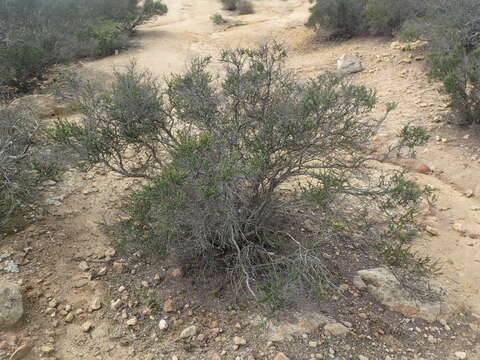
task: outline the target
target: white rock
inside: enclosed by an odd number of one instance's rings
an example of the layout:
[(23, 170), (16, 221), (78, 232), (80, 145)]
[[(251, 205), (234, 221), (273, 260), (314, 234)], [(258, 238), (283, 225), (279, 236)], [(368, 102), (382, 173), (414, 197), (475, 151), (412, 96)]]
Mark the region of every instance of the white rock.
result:
[(159, 327), (161, 330), (165, 330), (168, 329), (168, 323), (165, 319), (161, 319), (159, 323)]
[(186, 328), (181, 332), (180, 337), (181, 338), (188, 338), (196, 335), (198, 330), (197, 327), (192, 325)]
[(467, 356), (466, 352), (458, 351), (459, 352), (455, 352), (455, 357), (458, 359), (466, 359), (467, 357)]
[(359, 58), (355, 56), (345, 54), (337, 60), (337, 70), (344, 73), (354, 73), (359, 72), (363, 70), (363, 67), (361, 62)]
[(18, 322), (22, 316), (24, 311), (23, 306), (23, 302), (22, 298), (21, 289), (17, 284), (6, 281), (0, 281), (0, 327), (6, 327), (11, 326)]

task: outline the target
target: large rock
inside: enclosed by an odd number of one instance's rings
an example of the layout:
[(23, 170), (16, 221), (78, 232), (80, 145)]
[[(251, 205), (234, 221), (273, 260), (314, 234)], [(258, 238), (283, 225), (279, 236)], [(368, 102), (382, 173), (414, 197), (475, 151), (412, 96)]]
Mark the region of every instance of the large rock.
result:
[(450, 311), (449, 306), (441, 300), (442, 289), (432, 284), (422, 283), (418, 282), (416, 287), (419, 289), (424, 289), (421, 294), (412, 293), (413, 290), (407, 291), (392, 271), (383, 267), (358, 271), (355, 283), (364, 285), (371, 295), (391, 311), (398, 312), (410, 317), (420, 318), (425, 320), (431, 322), (447, 317)]
[(34, 114), (40, 118), (44, 118), (56, 116), (61, 115), (65, 115), (72, 108), (72, 104), (64, 103), (59, 103), (53, 96), (42, 94), (38, 94), (34, 95), (29, 95), (19, 98), (12, 102), (11, 106), (17, 106), (24, 107), (30, 109)]
[(355, 56), (345, 54), (337, 60), (337, 70), (342, 73), (347, 73), (347, 74), (359, 72), (363, 70), (363, 67), (361, 62), (359, 58)]
[(23, 314), (23, 304), (21, 290), (17, 284), (6, 281), (0, 281), (0, 328), (3, 328), (11, 326), (15, 324), (19, 321)]

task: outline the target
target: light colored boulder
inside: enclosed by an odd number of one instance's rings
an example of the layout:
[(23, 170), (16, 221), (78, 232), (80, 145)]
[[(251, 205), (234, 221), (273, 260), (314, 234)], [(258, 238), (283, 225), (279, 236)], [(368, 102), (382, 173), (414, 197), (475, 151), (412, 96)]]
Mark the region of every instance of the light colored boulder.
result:
[(363, 70), (363, 66), (360, 59), (356, 56), (350, 55), (345, 54), (337, 60), (337, 70), (342, 73), (346, 73), (347, 74), (360, 72)]
[(17, 284), (7, 281), (0, 281), (0, 328), (5, 328), (16, 324), (20, 319), (23, 315), (24, 310), (23, 307), (23, 302), (22, 298), (21, 289)]
[(384, 267), (358, 271), (357, 275), (366, 285), (369, 292), (373, 297), (391, 311), (398, 312), (410, 317), (420, 318), (430, 322), (447, 317), (451, 311), (450, 306), (441, 300), (441, 295), (444, 291), (436, 285), (418, 282), (418, 288), (422, 288), (429, 292), (429, 296), (422, 294), (412, 294), (411, 291), (406, 290), (392, 271)]

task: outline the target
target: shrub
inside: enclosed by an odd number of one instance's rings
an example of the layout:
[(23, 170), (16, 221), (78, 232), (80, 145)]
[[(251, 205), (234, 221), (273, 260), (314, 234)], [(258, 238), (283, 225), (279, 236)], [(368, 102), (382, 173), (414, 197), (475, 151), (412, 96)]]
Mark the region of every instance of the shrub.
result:
[(223, 8), (224, 10), (233, 11), (237, 9), (238, 0), (221, 0), (222, 4), (223, 4)]
[[(383, 174), (376, 168), (368, 145), (384, 118), (375, 119), (368, 116), (375, 103), (375, 92), (367, 88), (349, 84), (335, 74), (326, 74), (301, 82), (282, 66), (287, 52), (280, 46), (270, 43), (257, 49), (240, 49), (224, 51), (220, 58), (225, 75), (217, 84), (218, 76), (209, 71), (210, 58), (195, 59), (184, 74), (174, 75), (162, 87), (147, 71), (138, 71), (133, 64), (123, 73), (116, 73), (112, 88), (101, 93), (90, 89), (91, 84), (80, 85), (79, 102), (85, 115), (81, 124), (60, 120), (51, 133), (52, 137), (83, 154), (88, 161), (103, 164), (125, 176), (145, 178), (148, 182), (143, 189), (132, 194), (129, 210), (131, 227), (143, 231), (143, 244), (174, 253), (186, 266), (205, 266), (228, 272), (237, 285), (241, 284), (253, 294), (273, 289), (318, 288), (330, 281), (321, 254), (326, 242), (339, 237), (360, 234), (358, 238), (394, 240), (414, 231), (414, 211), (426, 192), (400, 174)], [(403, 129), (399, 146), (389, 149), (399, 153), (403, 145), (411, 150), (427, 138), (424, 132), (412, 127)], [(305, 219), (318, 221), (320, 234), (314, 241), (303, 241), (296, 230)]]
[(31, 151), (32, 139), (38, 128), (37, 123), (31, 114), (27, 109), (19, 108), (7, 108), (2, 106), (0, 109), (0, 227), (4, 226), (12, 213), (24, 200), (30, 189), (31, 176), (28, 165), (31, 157)]
[(451, 108), (457, 115), (460, 123), (466, 125), (474, 123), (480, 123), (480, 48), (477, 49), (470, 53), (466, 52), (464, 47), (459, 46), (451, 52), (445, 53), (434, 53), (431, 57), (431, 69), (430, 74), (433, 78), (438, 79), (443, 83), (445, 92), (449, 95)]
[(242, 15), (250, 14), (254, 13), (254, 8), (252, 3), (248, 0), (239, 0), (237, 6), (238, 13)]
[(211, 17), (212, 22), (216, 25), (221, 25), (226, 23), (226, 21), (220, 14), (216, 13), (217, 14), (213, 14)]
[(398, 0), (317, 0), (311, 10), (311, 15), (306, 25), (316, 27), (320, 26), (330, 31), (334, 37), (350, 37), (358, 35), (370, 34), (375, 35), (391, 35), (400, 29), (406, 20), (425, 15), (424, 14), (426, 6), (422, 3), (414, 0), (396, 1)]
[(433, 78), (439, 80), (443, 83), (445, 92), (450, 96), (450, 105), (452, 109), (458, 116), (458, 121), (462, 124), (480, 123), (480, 20), (477, 16), (480, 12), (480, 2), (473, 0), (461, 0), (454, 2), (443, 0), (436, 0), (429, 13), (430, 26), (425, 29), (425, 36), (430, 39), (431, 56), (429, 60), (430, 74)]

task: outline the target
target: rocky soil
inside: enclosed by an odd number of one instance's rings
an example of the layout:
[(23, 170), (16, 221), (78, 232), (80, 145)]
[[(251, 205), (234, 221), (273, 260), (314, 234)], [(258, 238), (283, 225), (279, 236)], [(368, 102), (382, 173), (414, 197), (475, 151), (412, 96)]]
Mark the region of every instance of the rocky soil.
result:
[[(136, 181), (120, 178), (99, 167), (85, 171), (70, 168), (59, 180), (46, 182), (42, 189), (45, 203), (31, 210), (28, 227), (3, 236), (0, 246), (0, 324), (5, 330), (0, 333), (0, 359), (101, 359), (176, 360), (199, 359), (217, 360), (354, 359), (480, 359), (480, 185), (477, 179), (480, 172), (479, 134), (473, 129), (462, 129), (441, 120), (448, 115), (446, 100), (440, 93), (438, 84), (428, 82), (423, 66), (424, 57), (420, 43), (414, 51), (403, 51), (402, 46), (387, 39), (360, 39), (339, 43), (324, 43), (303, 25), (308, 15), (309, 2), (305, 0), (255, 0), (256, 14), (239, 16), (222, 12), (218, 0), (166, 0), (170, 14), (140, 29), (137, 47), (116, 56), (84, 64), (84, 69), (111, 72), (133, 58), (159, 76), (182, 70), (186, 60), (197, 55), (217, 54), (224, 47), (252, 46), (271, 38), (283, 42), (289, 51), (288, 65), (300, 76), (310, 76), (325, 71), (335, 71), (340, 57), (354, 81), (377, 89), (380, 105), (394, 101), (400, 106), (388, 119), (374, 143), (380, 148), (392, 142), (399, 129), (409, 122), (427, 127), (433, 138), (418, 154), (417, 159), (389, 165), (408, 169), (412, 178), (435, 187), (438, 200), (434, 207), (425, 207), (422, 216), (424, 231), (415, 243), (415, 250), (441, 260), (443, 273), (434, 280), (447, 293), (428, 298), (412, 298), (401, 289), (393, 274), (382, 268), (361, 272), (377, 265), (354, 244), (331, 244), (325, 248), (326, 263), (339, 269), (340, 288), (337, 294), (316, 304), (303, 304), (273, 312), (262, 305), (245, 299), (236, 300), (221, 279), (203, 279), (201, 275), (194, 276), (139, 249), (126, 252), (113, 248), (114, 235), (105, 228), (118, 220), (122, 196), (137, 185)], [(46, 125), (53, 119), (50, 115), (66, 113), (63, 106), (42, 102), (36, 96), (35, 101), (48, 106), (40, 109)], [(229, 22), (224, 26), (213, 26), (209, 17), (219, 11)]]

